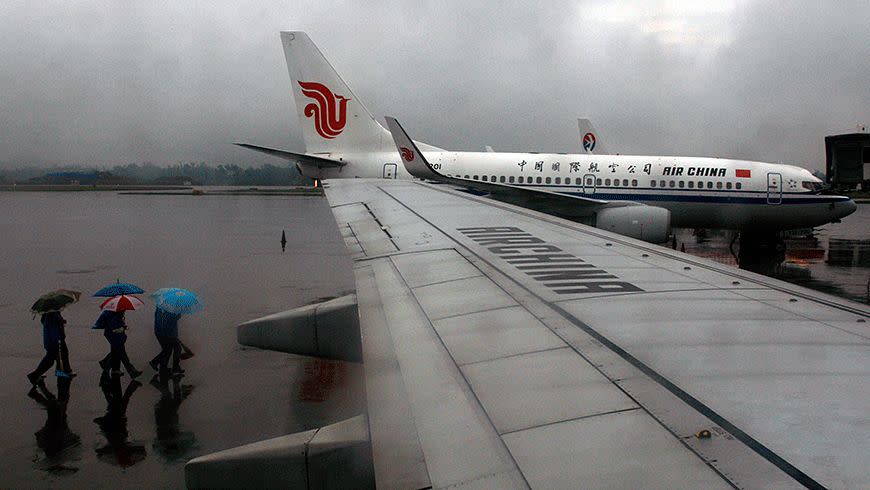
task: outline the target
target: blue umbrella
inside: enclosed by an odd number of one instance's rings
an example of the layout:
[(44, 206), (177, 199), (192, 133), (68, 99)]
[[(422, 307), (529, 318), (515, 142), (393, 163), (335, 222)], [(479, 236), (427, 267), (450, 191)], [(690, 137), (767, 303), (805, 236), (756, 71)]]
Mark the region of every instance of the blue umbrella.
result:
[(202, 310), (203, 306), (196, 294), (188, 290), (179, 288), (164, 288), (159, 296), (155, 296), (156, 307), (175, 314), (191, 314)]
[(105, 287), (93, 294), (94, 297), (109, 297), (121, 295), (139, 294), (144, 293), (143, 289), (133, 284), (116, 282)]
[(167, 293), (182, 290), (181, 288), (171, 288), (161, 288), (156, 290), (149, 294), (149, 295), (156, 303), (160, 297)]

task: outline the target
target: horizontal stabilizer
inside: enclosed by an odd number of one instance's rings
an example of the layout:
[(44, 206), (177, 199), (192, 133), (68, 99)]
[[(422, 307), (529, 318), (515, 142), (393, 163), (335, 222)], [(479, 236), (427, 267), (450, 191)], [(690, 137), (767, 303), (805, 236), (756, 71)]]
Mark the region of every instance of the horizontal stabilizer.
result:
[(256, 151), (304, 165), (315, 166), (319, 168), (338, 167), (343, 167), (347, 163), (327, 158), (275, 149), (253, 145), (245, 143), (234, 143), (235, 145)]

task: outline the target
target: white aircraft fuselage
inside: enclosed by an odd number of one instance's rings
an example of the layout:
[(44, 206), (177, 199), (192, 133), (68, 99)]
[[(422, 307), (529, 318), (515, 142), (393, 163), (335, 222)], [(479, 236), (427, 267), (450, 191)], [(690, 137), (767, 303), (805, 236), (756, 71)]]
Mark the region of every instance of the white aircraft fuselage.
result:
[[(610, 201), (632, 201), (668, 209), (671, 213), (671, 226), (678, 227), (760, 230), (781, 230), (816, 226), (839, 219), (854, 212), (857, 205), (848, 197), (817, 194), (823, 183), (807, 170), (796, 166), (751, 161), (695, 157), (479, 152), (424, 151), (425, 158), (442, 174), (471, 181), (494, 182)], [(318, 179), (341, 178), (411, 178), (394, 150), (370, 153), (317, 155), (345, 162), (344, 168), (320, 168), (300, 165), (300, 171), (308, 177)]]

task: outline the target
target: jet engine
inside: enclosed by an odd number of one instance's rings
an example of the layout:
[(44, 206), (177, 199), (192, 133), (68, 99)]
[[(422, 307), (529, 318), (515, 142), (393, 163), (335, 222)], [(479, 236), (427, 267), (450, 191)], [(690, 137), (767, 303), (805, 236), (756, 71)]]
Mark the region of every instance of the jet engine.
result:
[(670, 211), (661, 207), (641, 205), (631, 205), (616, 207), (605, 207), (597, 211), (595, 227), (652, 243), (662, 243), (667, 241), (670, 233)]

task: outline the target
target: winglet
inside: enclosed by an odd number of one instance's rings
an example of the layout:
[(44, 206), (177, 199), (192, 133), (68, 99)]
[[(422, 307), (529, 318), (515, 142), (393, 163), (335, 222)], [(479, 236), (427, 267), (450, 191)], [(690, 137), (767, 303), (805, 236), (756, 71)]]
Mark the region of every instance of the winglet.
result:
[(386, 121), (399, 153), (405, 168), (409, 173), (415, 177), (423, 179), (443, 180), (444, 176), (435, 171), (396, 119), (391, 117), (385, 117)]

